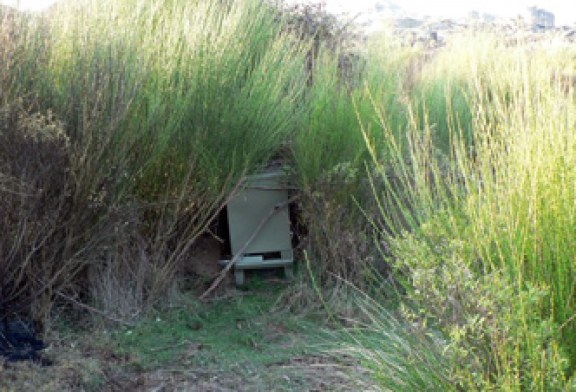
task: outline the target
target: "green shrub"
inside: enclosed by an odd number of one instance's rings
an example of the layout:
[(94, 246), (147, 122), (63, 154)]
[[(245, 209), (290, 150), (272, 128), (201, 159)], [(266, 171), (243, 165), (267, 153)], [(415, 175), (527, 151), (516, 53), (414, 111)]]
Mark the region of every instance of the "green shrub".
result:
[[(407, 316), (441, 329), (448, 340), (447, 354), (453, 357), (453, 381), (465, 389), (544, 390), (562, 390), (573, 384), (575, 324), (573, 303), (574, 277), (575, 178), (572, 159), (576, 147), (573, 136), (575, 109), (572, 90), (568, 92), (549, 80), (559, 63), (541, 56), (541, 52), (515, 48), (513, 54), (495, 61), (497, 50), (490, 57), (496, 64), (509, 66), (519, 74), (486, 72), (471, 80), (476, 92), (467, 100), (474, 117), (472, 124), (474, 146), (472, 150), (463, 138), (450, 137), (451, 144), (447, 150), (434, 144), (429, 122), (421, 132), (416, 122), (409, 136), (410, 151), (407, 157), (397, 148), (396, 159), (380, 165), (379, 170), (385, 186), (391, 185), (390, 171), (400, 177), (394, 190), (378, 191), (385, 232), (394, 235), (389, 240), (389, 261), (395, 266), (397, 279), (402, 281), (410, 304)], [(457, 135), (467, 131), (458, 123), (451, 123), (450, 133)], [(477, 70), (485, 59), (480, 57), (470, 70)]]

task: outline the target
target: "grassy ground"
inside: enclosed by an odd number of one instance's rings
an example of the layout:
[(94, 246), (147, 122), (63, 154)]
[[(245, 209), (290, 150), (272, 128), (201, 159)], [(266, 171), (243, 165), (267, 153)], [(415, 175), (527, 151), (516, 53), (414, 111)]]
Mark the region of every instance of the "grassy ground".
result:
[(113, 327), (82, 330), (80, 323), (62, 323), (46, 340), (49, 346), (43, 357), (53, 362), (49, 367), (30, 363), (4, 364), (0, 369), (0, 390), (77, 391), (267, 391), (325, 391), (369, 389), (369, 385), (358, 385), (358, 381), (351, 381), (351, 376), (368, 379), (367, 374), (349, 358), (329, 354), (339, 348), (337, 342), (329, 340), (330, 330), (323, 315), (317, 314), (300, 315), (279, 309), (278, 300), (283, 293), (284, 284), (259, 281), (251, 284), (247, 290), (230, 292), (227, 297), (209, 304), (200, 304), (194, 300), (159, 313), (155, 317), (130, 327)]

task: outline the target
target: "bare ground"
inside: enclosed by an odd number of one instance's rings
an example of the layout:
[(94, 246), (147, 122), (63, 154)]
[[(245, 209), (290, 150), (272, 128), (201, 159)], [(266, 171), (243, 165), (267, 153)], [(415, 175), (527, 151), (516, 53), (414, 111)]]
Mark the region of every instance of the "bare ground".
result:
[(0, 365), (0, 391), (120, 391), (124, 392), (141, 391), (224, 391), (345, 391), (374, 390), (369, 383), (362, 385), (352, 379), (351, 375), (362, 376), (365, 372), (351, 361), (337, 362), (329, 356), (323, 355), (296, 356), (286, 361), (252, 368), (244, 365), (237, 368), (219, 369), (213, 366), (199, 367), (189, 358), (202, 348), (191, 343), (184, 353), (170, 363), (154, 369), (142, 369), (134, 359), (127, 355), (120, 355), (114, 350), (101, 345), (93, 345), (86, 341), (67, 342), (55, 341), (49, 347), (44, 357), (53, 363), (48, 366), (36, 363), (25, 362), (17, 363), (4, 363)]

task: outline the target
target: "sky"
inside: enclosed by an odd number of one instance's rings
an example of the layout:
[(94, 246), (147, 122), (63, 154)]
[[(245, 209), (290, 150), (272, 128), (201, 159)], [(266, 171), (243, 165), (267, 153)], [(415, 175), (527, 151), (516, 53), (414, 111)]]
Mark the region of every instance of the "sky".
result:
[(17, 7), (23, 10), (31, 10), (35, 11), (45, 9), (57, 1), (55, 0), (0, 0), (0, 3)]
[[(428, 15), (433, 16), (454, 17), (467, 15), (472, 10), (493, 14), (498, 16), (513, 17), (524, 14), (528, 7), (533, 6), (538, 6), (554, 13), (556, 17), (557, 24), (573, 24), (576, 20), (576, 0), (547, 0), (543, 1), (533, 0), (390, 0), (399, 6), (408, 13), (418, 16)], [(385, 4), (387, 0), (325, 0), (328, 8), (343, 10), (350, 12), (357, 12), (363, 10), (373, 9), (374, 5), (379, 2)]]
[[(576, 24), (576, 0), (547, 0), (543, 1), (533, 0), (392, 0), (410, 15), (417, 16), (429, 15), (433, 16), (452, 17), (463, 16), (472, 10), (494, 14), (500, 16), (506, 16), (513, 17), (524, 13), (528, 6), (535, 5), (555, 13), (557, 24)], [(323, 0), (326, 4), (327, 9), (338, 13), (345, 12), (353, 13), (374, 12), (375, 3), (386, 3), (388, 0)], [(0, 0), (1, 4), (20, 5), (20, 9), (33, 10), (41, 10), (52, 4), (57, 0)], [(307, 2), (316, 0), (288, 0), (292, 2), (302, 1)]]

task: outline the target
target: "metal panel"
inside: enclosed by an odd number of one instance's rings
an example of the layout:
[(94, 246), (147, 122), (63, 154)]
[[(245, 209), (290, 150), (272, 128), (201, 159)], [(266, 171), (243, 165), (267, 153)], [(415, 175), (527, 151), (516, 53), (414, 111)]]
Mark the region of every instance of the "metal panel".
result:
[[(281, 178), (281, 173), (268, 173), (261, 175), (252, 176), (247, 179), (246, 187), (227, 206), (232, 254), (236, 255), (256, 229), (261, 222), (278, 203), (285, 203), (288, 199), (288, 193), (286, 189), (282, 189)], [(288, 208), (283, 208), (270, 219), (244, 253), (249, 254), (258, 254), (272, 252), (291, 251), (291, 238)]]

